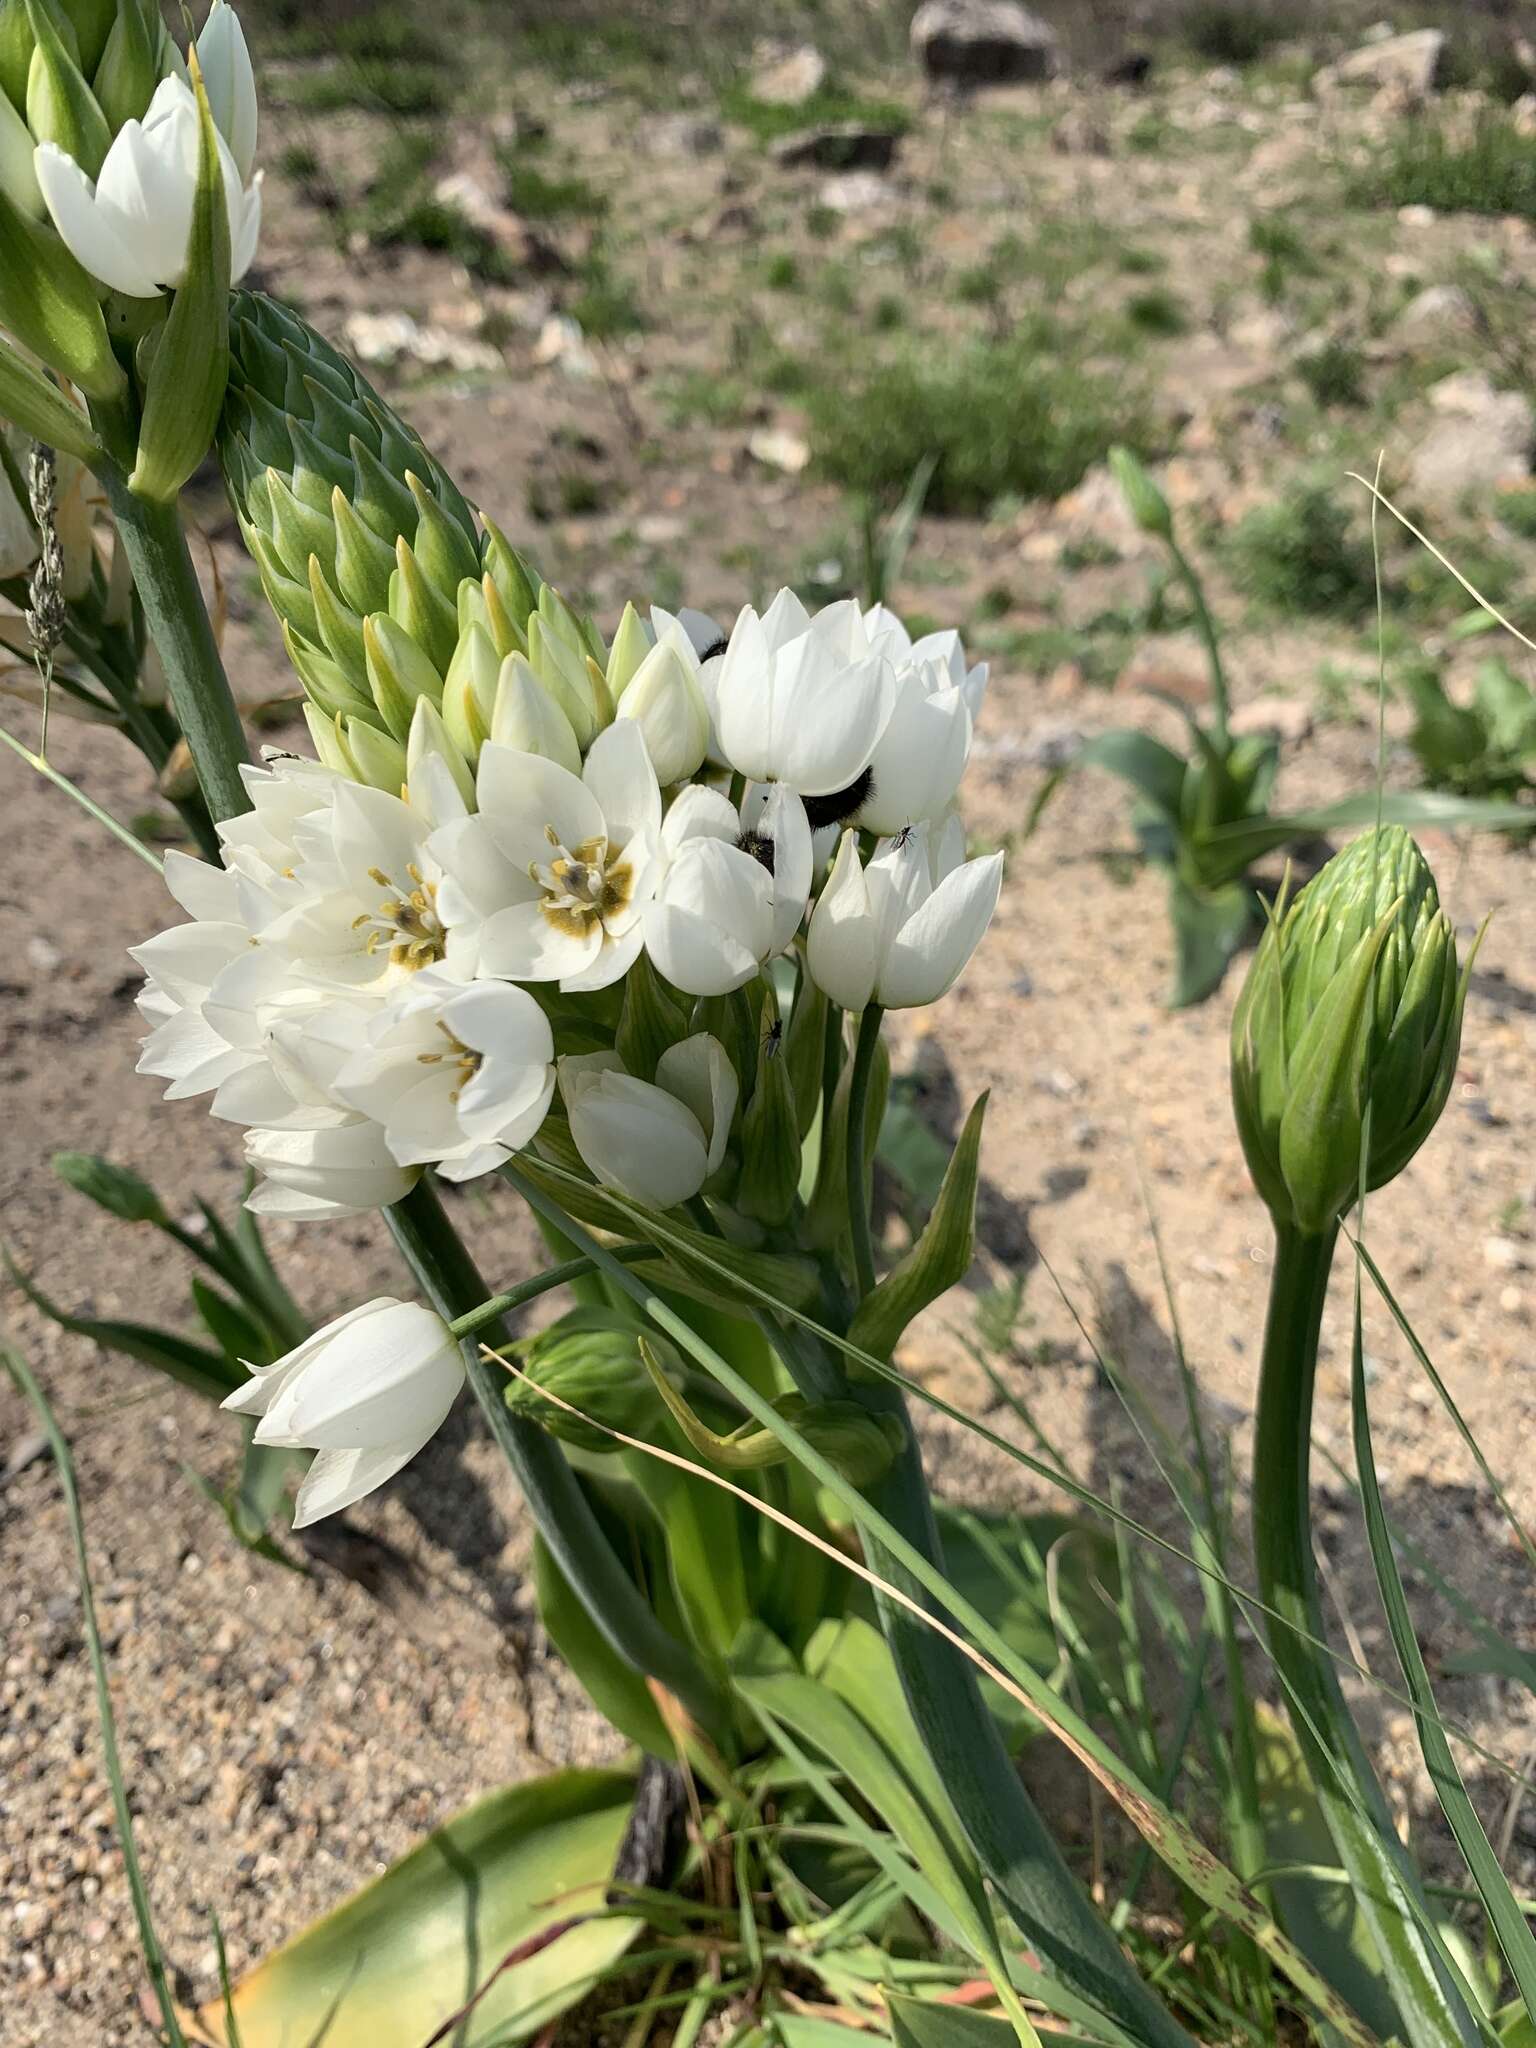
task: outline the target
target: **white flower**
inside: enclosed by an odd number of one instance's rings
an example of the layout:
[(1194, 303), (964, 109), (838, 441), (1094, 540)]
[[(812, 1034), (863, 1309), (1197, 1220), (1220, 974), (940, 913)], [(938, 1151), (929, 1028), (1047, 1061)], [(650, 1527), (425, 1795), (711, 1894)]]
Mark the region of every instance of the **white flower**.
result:
[(459, 969), (520, 981), (556, 980), (566, 992), (601, 989), (621, 978), (642, 948), (644, 909), (654, 890), (661, 864), (661, 803), (659, 787), (638, 726), (625, 720), (606, 728), (593, 743), (580, 778), (548, 759), (488, 743), (481, 753), (477, 783), (478, 813), (434, 835), (430, 850), (443, 869), (438, 911), (449, 932), (448, 962)]
[(913, 640), (901, 619), (882, 604), (870, 606), (862, 616), (871, 644), (898, 668), (910, 662), (926, 668), (943, 670), (943, 683), (961, 690), (973, 720), (979, 718), (989, 673), (987, 663), (968, 665), (959, 634), (950, 628), (936, 631)]
[(782, 785), (769, 785), (752, 809), (757, 822), (749, 831), (724, 794), (697, 784), (681, 791), (668, 812), (661, 834), (667, 861), (645, 915), (645, 948), (659, 972), (679, 990), (702, 997), (723, 994), (745, 985), (767, 959), (789, 945), (803, 915), (810, 882), (811, 833), (799, 798)]
[(255, 159), (258, 124), (258, 104), (253, 70), (242, 28), (235, 10), (223, 0), (214, 0), (195, 45), (214, 122), (230, 149), (241, 183), (250, 181)]
[(953, 803), (966, 767), (972, 739), (973, 719), (964, 689), (949, 682), (946, 668), (913, 659), (896, 668), (893, 712), (870, 762), (871, 785), (855, 817), (859, 828), (890, 836), (913, 824), (942, 816)]
[(792, 592), (783, 589), (761, 617), (749, 606), (739, 615), (717, 676), (711, 677), (720, 745), (728, 765), (754, 782), (783, 781), (805, 798), (828, 798), (857, 790), (892, 713), (894, 685), (890, 661), (871, 646), (859, 608), (849, 600), (832, 605), (811, 618)]
[[(109, 288), (133, 297), (152, 298), (184, 282), (198, 171), (199, 122), (195, 97), (185, 81), (173, 75), (161, 80), (142, 122), (129, 119), (114, 138), (94, 182), (68, 153), (49, 141), (37, 146), (34, 173), (60, 237), (87, 272)], [(218, 148), (230, 234), (232, 283), (240, 280), (254, 258), (260, 223), (260, 176), (246, 183), (228, 141), (220, 134)], [(249, 140), (254, 147), (254, 112)], [(225, 62), (220, 31), (220, 65)]]
[(639, 724), (660, 785), (669, 786), (693, 776), (703, 763), (710, 743), (710, 715), (699, 679), (699, 662), (691, 642), (680, 626), (673, 623), (643, 658), (617, 700), (615, 715), (618, 720), (632, 720)]
[[(293, 822), (292, 885), (276, 914), (255, 929), (262, 945), (286, 956), (299, 976), (337, 992), (384, 997), (424, 968), (444, 962), (448, 937), (437, 899), (441, 873), (427, 846), (433, 822), (464, 811), (446, 770), (435, 780), (435, 798), (431, 806), (414, 806), (386, 792), (332, 776), (323, 801)], [(427, 761), (422, 767), (443, 769), (441, 761)]]
[(665, 1051), (657, 1064), (655, 1085), (628, 1074), (616, 1053), (565, 1056), (559, 1062), (560, 1087), (576, 1149), (598, 1182), (652, 1209), (665, 1209), (693, 1198), (723, 1161), (738, 1098), (738, 1079), (722, 1045), (710, 1034), (696, 1034)]
[(223, 1401), (225, 1409), (259, 1418), (254, 1439), (264, 1445), (318, 1451), (297, 1495), (294, 1526), (299, 1529), (347, 1507), (388, 1480), (422, 1448), (446, 1418), (465, 1377), (459, 1346), (442, 1318), (421, 1305), (380, 1296), (329, 1323), (270, 1366), (252, 1367), (253, 1379)]
[(807, 942), (807, 964), (814, 983), (845, 1010), (860, 1011), (872, 1001), (891, 1008), (927, 1005), (951, 988), (985, 932), (996, 906), (1001, 882), (1002, 854), (964, 861), (964, 832), (953, 816), (938, 833), (926, 824), (882, 843), (866, 868), (860, 866), (856, 832), (845, 831), (833, 867), (812, 915)]
[(257, 1214), (296, 1220), (313, 1220), (380, 1209), (401, 1200), (415, 1183), (420, 1169), (402, 1167), (389, 1152), (382, 1127), (370, 1118), (339, 1109), (313, 1112), (304, 1124), (252, 1128), (244, 1134), (246, 1162), (264, 1178), (246, 1203)]
[(386, 1146), (401, 1166), (433, 1162), (447, 1179), (465, 1180), (491, 1170), (530, 1141), (542, 1122), (554, 1089), (554, 1046), (550, 1022), (527, 991), (498, 981), (478, 981), (466, 987), (430, 972), (419, 976), (409, 992), (371, 1021), (367, 1046), (345, 1062), (334, 1081), (338, 1097), (383, 1126)]

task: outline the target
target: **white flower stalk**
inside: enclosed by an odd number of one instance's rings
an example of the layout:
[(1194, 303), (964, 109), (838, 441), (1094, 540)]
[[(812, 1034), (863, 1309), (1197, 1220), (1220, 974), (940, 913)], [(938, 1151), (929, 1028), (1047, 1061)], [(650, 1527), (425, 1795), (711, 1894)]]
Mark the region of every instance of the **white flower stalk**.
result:
[(299, 1529), (348, 1507), (383, 1484), (415, 1456), (445, 1420), (466, 1376), (460, 1347), (442, 1318), (421, 1305), (380, 1296), (329, 1323), (272, 1365), (251, 1368), (253, 1379), (222, 1402), (226, 1409), (258, 1419), (254, 1440), (264, 1445), (317, 1451), (296, 1499), (294, 1526)]
[(985, 932), (995, 909), (1001, 884), (1002, 854), (965, 861), (963, 828), (953, 816), (938, 830), (923, 824), (882, 843), (866, 867), (860, 865), (856, 832), (846, 831), (809, 925), (806, 962), (814, 982), (841, 1008), (857, 1013), (873, 1002), (888, 1008), (917, 1007), (937, 1001), (954, 984)]
[[(105, 286), (131, 297), (153, 298), (184, 283), (198, 174), (199, 126), (196, 97), (184, 80), (173, 75), (161, 80), (142, 122), (129, 119), (115, 136), (95, 180), (66, 152), (50, 141), (37, 146), (33, 172), (59, 236), (84, 269)], [(232, 282), (239, 282), (254, 258), (260, 228), (260, 174), (247, 179), (225, 134), (218, 134), (219, 155), (230, 236)], [(240, 142), (255, 150), (254, 86), (248, 109), (228, 31), (220, 30), (217, 48), (221, 95)]]
[(341, 1066), (334, 1084), (338, 1097), (380, 1124), (389, 1153), (402, 1167), (432, 1163), (445, 1178), (464, 1181), (494, 1169), (530, 1141), (543, 1121), (555, 1086), (553, 1034), (546, 1016), (526, 990), (497, 981), (480, 981), (466, 987), (431, 972), (419, 976), (409, 993), (374, 1018), (368, 1030), (368, 1045)]
[(557, 981), (565, 992), (602, 989), (621, 978), (642, 948), (644, 912), (656, 885), (662, 861), (660, 789), (638, 725), (626, 720), (606, 728), (593, 743), (580, 778), (548, 759), (489, 744), (482, 751), (477, 781), (478, 813), (434, 835), (430, 850), (443, 871), (437, 909), (451, 936), (447, 956), (454, 969), (520, 981)]
[(701, 1032), (669, 1048), (658, 1061), (654, 1085), (629, 1074), (616, 1053), (567, 1056), (558, 1061), (560, 1088), (576, 1149), (599, 1183), (649, 1208), (662, 1210), (692, 1199), (723, 1162), (739, 1093), (737, 1076), (722, 1045), (712, 1035)]
[(782, 590), (761, 617), (749, 606), (738, 617), (717, 675), (712, 678), (719, 744), (729, 767), (754, 782), (782, 781), (805, 798), (814, 826), (852, 815), (867, 794), (865, 778), (894, 706), (894, 675), (889, 660), (872, 646), (858, 607), (849, 600), (828, 607), (812, 618), (791, 591)]
[(615, 718), (638, 723), (660, 785), (669, 786), (693, 776), (704, 763), (710, 742), (710, 714), (700, 682), (698, 657), (681, 626), (673, 624), (644, 656), (617, 700)]
[(645, 915), (645, 948), (661, 975), (683, 992), (699, 996), (722, 995), (746, 984), (766, 961), (790, 943), (803, 917), (809, 887), (811, 854), (810, 831), (800, 799), (781, 785), (770, 785), (753, 808), (756, 824), (749, 830), (723, 793), (696, 784), (680, 792), (668, 812), (661, 834), (667, 861)]

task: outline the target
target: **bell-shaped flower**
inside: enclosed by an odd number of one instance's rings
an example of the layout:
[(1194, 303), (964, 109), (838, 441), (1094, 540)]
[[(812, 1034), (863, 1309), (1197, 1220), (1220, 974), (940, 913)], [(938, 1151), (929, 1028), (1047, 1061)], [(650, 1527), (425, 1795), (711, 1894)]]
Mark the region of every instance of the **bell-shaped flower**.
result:
[(660, 790), (639, 727), (628, 719), (610, 726), (595, 739), (579, 778), (549, 759), (488, 743), (482, 751), (477, 779), (478, 813), (433, 835), (431, 853), (443, 876), (436, 907), (449, 934), (448, 958), (453, 969), (520, 981), (557, 981), (565, 992), (600, 989), (621, 978), (642, 947), (644, 910), (654, 891), (662, 863)]
[(963, 829), (954, 816), (938, 831), (926, 824), (882, 842), (866, 867), (860, 864), (856, 832), (846, 831), (810, 922), (806, 960), (814, 983), (845, 1010), (858, 1012), (872, 1002), (891, 1008), (922, 1006), (937, 1000), (954, 984), (986, 930), (999, 899), (1002, 853), (965, 861)]
[(616, 1053), (567, 1056), (559, 1061), (560, 1088), (577, 1152), (599, 1183), (647, 1207), (662, 1210), (692, 1199), (723, 1162), (739, 1094), (738, 1078), (722, 1045), (711, 1034), (698, 1033), (669, 1048), (658, 1060), (655, 1085), (628, 1074)]
[[(198, 175), (199, 121), (196, 99), (188, 85), (174, 74), (161, 81), (142, 121), (128, 120), (114, 138), (95, 180), (66, 152), (50, 141), (37, 146), (34, 173), (60, 237), (85, 270), (103, 285), (131, 297), (152, 298), (184, 281)], [(238, 282), (254, 259), (260, 224), (260, 174), (246, 182), (226, 137), (218, 136), (220, 166), (229, 224), (232, 282)]]
[(954, 802), (970, 753), (973, 719), (965, 691), (949, 681), (946, 668), (913, 659), (896, 668), (893, 712), (870, 762), (870, 786), (855, 819), (860, 829), (882, 835), (894, 835), (911, 825), (942, 817)]
[(698, 676), (699, 663), (690, 642), (679, 626), (673, 625), (645, 655), (617, 699), (615, 718), (638, 723), (660, 784), (668, 787), (694, 775), (706, 759), (710, 737), (710, 716)]
[(329, 1323), (270, 1365), (251, 1368), (253, 1378), (222, 1402), (225, 1409), (256, 1418), (255, 1442), (279, 1448), (316, 1450), (295, 1502), (294, 1526), (299, 1529), (347, 1507), (386, 1482), (417, 1454), (445, 1420), (466, 1377), (460, 1346), (440, 1316), (421, 1305), (380, 1296)]
[(899, 669), (909, 663), (942, 671), (942, 685), (960, 689), (973, 719), (979, 718), (989, 673), (988, 663), (969, 664), (958, 632), (946, 628), (913, 639), (901, 619), (884, 605), (876, 604), (864, 611), (863, 620), (871, 645)]
[(464, 1181), (493, 1169), (534, 1137), (550, 1104), (555, 1081), (553, 1036), (549, 1020), (526, 989), (485, 979), (466, 986), (431, 971), (418, 976), (407, 993), (374, 1017), (368, 1028), (368, 1043), (341, 1066), (333, 1086), (340, 1100), (382, 1124), (387, 1149), (401, 1166), (434, 1163), (445, 1178)]
[(769, 958), (789, 946), (803, 916), (810, 885), (811, 836), (800, 799), (781, 784), (750, 793), (740, 814), (720, 791), (694, 784), (678, 793), (661, 828), (665, 863), (645, 918), (645, 948), (658, 971), (678, 989), (696, 996), (721, 995), (743, 986)]
[(262, 1177), (245, 1205), (257, 1214), (291, 1220), (312, 1220), (364, 1213), (393, 1205), (408, 1193), (419, 1177), (419, 1169), (402, 1167), (389, 1152), (381, 1125), (367, 1117), (340, 1109), (313, 1111), (306, 1123), (252, 1128), (245, 1132), (244, 1147), (247, 1164)]
[(244, 34), (236, 11), (223, 0), (214, 0), (195, 45), (214, 123), (228, 145), (241, 183), (249, 182), (253, 173), (258, 131), (258, 106), (254, 74)]
[(719, 745), (730, 768), (755, 782), (781, 781), (807, 799), (814, 823), (823, 823), (812, 800), (845, 803), (828, 816), (849, 816), (867, 792), (860, 786), (892, 713), (895, 680), (889, 660), (871, 647), (858, 607), (849, 600), (828, 607), (812, 618), (791, 591), (783, 589), (761, 617), (749, 606), (739, 616), (713, 685)]

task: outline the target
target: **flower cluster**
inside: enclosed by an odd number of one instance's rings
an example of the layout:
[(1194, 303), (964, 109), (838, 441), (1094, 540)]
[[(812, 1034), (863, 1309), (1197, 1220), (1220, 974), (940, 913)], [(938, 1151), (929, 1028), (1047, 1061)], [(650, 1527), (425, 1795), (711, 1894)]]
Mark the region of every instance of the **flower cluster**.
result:
[[(321, 761), (276, 754), (245, 772), (251, 810), (221, 826), (222, 868), (171, 854), (166, 881), (189, 918), (138, 947), (149, 1030), (140, 1064), (178, 1097), (211, 1093), (213, 1114), (244, 1125), (258, 1212), (298, 1219), (370, 1209), (400, 1200), (425, 1165), (454, 1180), (486, 1174), (534, 1139), (555, 1101), (574, 1150), (599, 1185), (661, 1210), (725, 1185), (754, 1078), (750, 1057), (776, 960), (843, 1009), (930, 1004), (951, 986), (982, 936), (997, 901), (1002, 856), (967, 859), (955, 801), (986, 679), (950, 633), (914, 640), (888, 611), (841, 602), (812, 615), (786, 590), (761, 614), (747, 607), (728, 635), (700, 614), (626, 611), (610, 646), (506, 552), (503, 573), (463, 581), (458, 635), (438, 648), (441, 669), (382, 611), (365, 621), (372, 700), (328, 717), (309, 706)], [(649, 1029), (624, 1028), (643, 1002)]]

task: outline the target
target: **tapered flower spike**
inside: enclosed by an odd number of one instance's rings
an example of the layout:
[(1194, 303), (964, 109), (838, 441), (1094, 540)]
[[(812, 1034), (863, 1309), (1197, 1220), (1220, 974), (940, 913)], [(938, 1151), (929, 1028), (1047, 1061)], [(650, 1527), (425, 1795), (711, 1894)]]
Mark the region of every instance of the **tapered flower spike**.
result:
[(1363, 835), (1327, 864), (1290, 904), (1276, 907), (1234, 1012), (1232, 1047), (1233, 1106), (1250, 1172), (1277, 1221), (1313, 1235), (1329, 1230), (1363, 1188), (1379, 1188), (1398, 1174), (1429, 1135), (1448, 1097), (1456, 1065), (1470, 962), (1459, 968), (1452, 925), (1441, 909), (1432, 872), (1405, 829), (1387, 825)]

